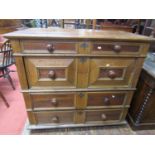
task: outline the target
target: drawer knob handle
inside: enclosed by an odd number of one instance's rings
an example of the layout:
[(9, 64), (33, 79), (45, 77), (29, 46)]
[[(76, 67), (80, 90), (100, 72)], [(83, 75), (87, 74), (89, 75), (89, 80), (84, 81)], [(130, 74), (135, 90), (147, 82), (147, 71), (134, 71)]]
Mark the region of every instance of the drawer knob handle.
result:
[(55, 49), (53, 44), (47, 44), (47, 49), (50, 53), (54, 51), (54, 49)]
[(110, 102), (110, 101), (109, 97), (105, 97), (104, 99), (104, 103), (107, 104), (111, 103)]
[(55, 79), (56, 75), (55, 77), (55, 73), (52, 69), (50, 72), (49, 70), (48, 76), (49, 78), (54, 79)]
[(55, 117), (52, 117), (52, 121), (55, 123), (58, 123), (59, 122), (59, 118), (57, 116), (53, 116)]
[(120, 52), (121, 50), (121, 46), (119, 45), (114, 45), (114, 51), (116, 52)]
[(84, 97), (84, 93), (79, 93), (79, 97), (82, 98)]
[(105, 114), (101, 114), (101, 118), (102, 120), (106, 120), (107, 118)]
[(52, 98), (51, 102), (53, 106), (57, 106), (58, 104), (57, 99), (56, 98)]
[(112, 79), (116, 78), (116, 76), (117, 76), (115, 71), (111, 70), (108, 72), (108, 77)]
[(97, 46), (97, 49), (100, 50), (102, 49), (102, 46)]

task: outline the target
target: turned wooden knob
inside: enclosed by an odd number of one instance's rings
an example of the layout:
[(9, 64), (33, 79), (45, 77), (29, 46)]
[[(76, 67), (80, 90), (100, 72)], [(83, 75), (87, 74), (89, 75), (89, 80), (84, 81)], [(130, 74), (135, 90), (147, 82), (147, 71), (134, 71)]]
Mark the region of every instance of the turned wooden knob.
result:
[(105, 97), (104, 99), (104, 103), (107, 104), (111, 103), (110, 102), (110, 101), (109, 97)]
[(106, 120), (106, 118), (107, 118), (105, 114), (101, 114), (101, 118), (102, 120)]
[(49, 78), (54, 79), (55, 79), (55, 73), (52, 69), (50, 72), (49, 70), (48, 76)]
[(59, 118), (57, 116), (53, 116), (55, 117), (52, 117), (52, 121), (55, 123), (58, 123), (59, 122)]
[(57, 106), (58, 104), (58, 103), (56, 98), (52, 98), (51, 101), (51, 102), (53, 106)]
[(111, 70), (108, 72), (108, 77), (112, 79), (116, 78), (117, 75), (116, 75), (115, 71)]
[(114, 50), (116, 52), (120, 52), (121, 50), (121, 46), (119, 45), (114, 45), (113, 51)]
[(49, 52), (53, 52), (54, 50), (55, 49), (53, 44), (47, 44), (47, 49)]
[(97, 49), (100, 50), (102, 49), (102, 46), (97, 46)]

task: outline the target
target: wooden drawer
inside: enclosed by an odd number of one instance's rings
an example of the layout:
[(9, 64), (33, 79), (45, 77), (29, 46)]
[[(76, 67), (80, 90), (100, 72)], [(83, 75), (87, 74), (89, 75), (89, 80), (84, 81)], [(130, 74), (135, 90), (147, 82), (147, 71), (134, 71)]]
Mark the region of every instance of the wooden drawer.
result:
[(49, 111), (46, 111), (42, 112), (33, 112), (37, 124), (46, 124), (50, 123), (55, 124), (74, 123), (74, 112), (72, 111), (59, 111), (53, 112)]
[(137, 73), (140, 71), (141, 67), (142, 66), (139, 66), (140, 60), (139, 60), (135, 58), (91, 58), (90, 61), (90, 73), (88, 83), (88, 87), (91, 88), (115, 87), (134, 87), (136, 86), (131, 84), (137, 79), (136, 78)]
[(32, 102), (32, 106), (34, 110), (45, 109), (55, 109), (66, 108), (70, 108), (75, 109), (74, 107), (75, 93), (49, 93), (51, 94), (47, 93), (43, 94), (39, 93), (34, 93), (30, 95), (31, 97)]
[(43, 58), (37, 57), (25, 57), (25, 64), (28, 80), (28, 81), (30, 88), (42, 88), (44, 87), (46, 89), (53, 87), (53, 88), (57, 87), (58, 88), (75, 88), (76, 86), (76, 76), (77, 72), (76, 65), (76, 59), (70, 58), (64, 58), (58, 57), (60, 58), (55, 58), (41, 57)]
[(119, 121), (124, 117), (123, 114), (128, 109), (103, 109), (101, 110), (87, 110), (67, 111), (69, 110), (63, 111), (48, 111), (32, 112), (28, 112), (29, 119), (31, 124), (56, 124), (60, 125), (65, 124), (77, 124), (86, 123), (86, 124), (98, 122), (102, 123), (107, 122)]
[(124, 109), (120, 110), (122, 109), (114, 109), (112, 110), (92, 110), (86, 111), (85, 116), (85, 123), (98, 122), (113, 121), (119, 121), (121, 118), (122, 110)]
[(120, 106), (129, 105), (130, 102), (133, 95), (133, 91), (108, 91), (104, 92), (89, 92), (88, 95), (87, 108), (96, 108), (107, 107), (111, 107)]
[(106, 54), (110, 55), (108, 54), (115, 55), (113, 54), (122, 55), (133, 55), (146, 54), (147, 50), (146, 47), (148, 46), (145, 44), (136, 43), (124, 42), (93, 42), (91, 46), (91, 53), (93, 54), (102, 55)]
[(106, 91), (94, 92), (96, 91), (90, 92), (66, 92), (46, 93), (48, 92), (41, 93), (43, 92), (35, 93), (24, 93), (24, 97), (25, 96), (30, 99), (28, 100), (27, 100), (26, 104), (28, 109), (32, 109), (37, 111), (42, 110), (82, 110), (87, 109), (112, 108), (116, 108), (129, 107), (130, 102), (134, 92), (133, 90), (121, 91), (112, 90), (114, 91), (109, 90), (111, 91)]
[(23, 40), (21, 44), (23, 50), (21, 50), (25, 53), (49, 53), (54, 54), (54, 53), (56, 54), (67, 53), (65, 54), (70, 53), (77, 53), (77, 44), (74, 42), (59, 41), (49, 40)]

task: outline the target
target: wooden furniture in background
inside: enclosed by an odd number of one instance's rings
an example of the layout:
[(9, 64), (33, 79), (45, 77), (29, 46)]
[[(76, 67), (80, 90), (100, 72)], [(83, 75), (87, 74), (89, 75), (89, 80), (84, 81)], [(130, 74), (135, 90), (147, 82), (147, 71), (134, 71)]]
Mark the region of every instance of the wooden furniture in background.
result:
[(91, 126), (124, 124), (126, 115), (134, 92), (142, 65), (150, 44), (150, 41), (154, 41), (154, 39), (121, 31), (96, 31), (85, 30), (44, 28), (40, 29), (35, 28), (7, 34), (5, 36), (11, 40), (15, 53), (17, 69), (25, 101), (30, 124), (29, 128), (33, 129), (65, 127)]
[(1, 18), (0, 23), (0, 34), (5, 34), (3, 33), (11, 32), (17, 30), (17, 28), (23, 27), (22, 26), (22, 21), (21, 20), (13, 19), (4, 19), (2, 20)]
[(136, 130), (139, 129), (154, 129), (155, 127), (155, 61), (153, 62), (147, 59), (144, 64), (137, 87), (136, 93), (134, 95), (131, 105), (128, 115), (128, 119), (130, 124), (132, 128)]
[[(145, 25), (143, 33), (143, 35), (149, 36), (155, 38), (155, 20), (147, 19)], [(155, 43), (151, 43), (150, 47), (150, 51), (155, 51)]]
[(96, 29), (96, 19), (93, 19), (93, 29)]
[(101, 27), (103, 30), (110, 30), (121, 31), (132, 32), (133, 28), (130, 26), (114, 25), (115, 24), (102, 24)]

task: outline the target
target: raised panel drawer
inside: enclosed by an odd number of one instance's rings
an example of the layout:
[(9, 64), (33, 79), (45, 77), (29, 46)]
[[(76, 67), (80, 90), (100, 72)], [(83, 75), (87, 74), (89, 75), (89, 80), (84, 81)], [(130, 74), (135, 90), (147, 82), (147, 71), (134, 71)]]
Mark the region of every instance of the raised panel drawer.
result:
[(34, 110), (45, 109), (45, 108), (48, 109), (53, 109), (68, 108), (72, 108), (72, 109), (74, 108), (75, 100), (75, 93), (49, 93), (51, 94), (47, 93), (43, 94), (39, 93), (34, 93), (29, 96), (31, 96), (32, 104), (33, 104), (32, 106)]
[(146, 46), (145, 44), (138, 43), (122, 42), (92, 42), (91, 48), (91, 52), (92, 54), (103, 55), (105, 54), (116, 55), (114, 54), (119, 55), (133, 55), (146, 54), (147, 50), (146, 49), (145, 50)]
[(76, 42), (73, 42), (69, 41), (71, 42), (62, 41), (46, 40), (23, 40), (21, 44), (22, 44), (23, 52), (26, 53), (47, 53), (56, 54), (67, 53), (65, 54), (70, 53), (77, 53), (77, 46)]
[(47, 123), (56, 124), (64, 124), (68, 123), (66, 124), (74, 123), (74, 112), (72, 111), (53, 111), (55, 112), (51, 111), (53, 112), (49, 111), (44, 111), (46, 112), (35, 112), (33, 113), (35, 117), (37, 125), (38, 124), (49, 124)]
[(88, 95), (87, 108), (94, 108), (109, 107), (113, 107), (129, 105), (131, 99), (133, 94), (133, 91), (107, 91), (105, 92), (88, 92)]
[(128, 109), (104, 109), (100, 110), (89, 110), (67, 111), (69, 110), (63, 111), (47, 111), (33, 112), (29, 112), (29, 118), (31, 113), (31, 117), (35, 118), (35, 122), (31, 120), (31, 124), (53, 124), (57, 125), (68, 124), (89, 123), (97, 123), (99, 122), (104, 124), (104, 122), (111, 122), (120, 121), (123, 113)]
[(32, 105), (30, 106), (34, 109), (33, 110), (66, 110), (73, 109), (71, 110), (80, 109), (90, 109), (109, 108), (113, 108), (124, 107), (124, 106), (128, 107), (132, 97), (134, 91), (128, 91), (130, 90), (126, 91), (112, 91), (92, 92), (67, 92), (47, 93), (32, 93), (28, 94), (30, 97)]
[[(91, 58), (90, 61), (90, 75), (88, 83), (88, 87), (90, 88), (94, 88), (115, 87), (132, 87), (133, 80), (135, 80), (136, 74), (141, 68), (137, 65), (138, 63), (138, 59), (134, 58)], [(135, 87), (134, 85), (133, 87)]]
[(120, 109), (115, 109), (111, 110), (90, 110), (85, 112), (85, 123), (98, 122), (114, 121), (119, 121), (121, 118), (122, 110)]
[(76, 86), (76, 76), (77, 72), (76, 65), (76, 59), (70, 58), (64, 58), (58, 57), (60, 58), (55, 58), (41, 57), (43, 58), (37, 57), (25, 57), (25, 64), (28, 80), (28, 81), (30, 88), (38, 89), (39, 88), (43, 88), (47, 89), (52, 88), (75, 88)]

